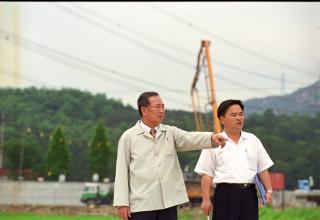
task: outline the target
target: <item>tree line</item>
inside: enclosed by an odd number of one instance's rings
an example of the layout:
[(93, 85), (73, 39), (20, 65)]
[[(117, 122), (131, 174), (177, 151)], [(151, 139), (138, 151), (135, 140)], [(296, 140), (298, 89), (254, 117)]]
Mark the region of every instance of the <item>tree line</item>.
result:
[[(30, 170), (47, 180), (56, 180), (59, 174), (66, 174), (67, 181), (90, 181), (94, 173), (98, 173), (101, 179), (106, 178), (114, 179), (117, 143), (122, 132), (135, 124), (139, 118), (138, 110), (131, 106), (122, 104), (120, 100), (111, 99), (103, 94), (93, 94), (74, 89), (53, 90), (32, 88), (21, 89), (1, 88), (0, 93), (0, 108), (1, 130), (3, 153), (3, 167), (11, 171), (11, 178), (17, 178), (17, 170)], [(320, 112), (314, 116), (298, 114), (288, 115), (284, 114), (278, 115), (274, 113), (271, 108), (260, 114), (252, 114), (246, 117), (244, 130), (254, 133), (259, 137), (275, 164), (270, 171), (284, 172), (286, 179), (286, 187), (293, 190), (297, 185), (297, 180), (311, 176), (315, 177), (315, 183), (319, 185), (320, 169), (320, 162), (318, 158), (320, 154)], [(167, 110), (164, 123), (176, 126), (189, 131), (195, 130), (193, 113), (184, 111)], [(178, 153), (182, 169), (188, 168), (192, 171), (198, 159), (200, 151)], [(25, 173), (25, 179), (34, 177)]]

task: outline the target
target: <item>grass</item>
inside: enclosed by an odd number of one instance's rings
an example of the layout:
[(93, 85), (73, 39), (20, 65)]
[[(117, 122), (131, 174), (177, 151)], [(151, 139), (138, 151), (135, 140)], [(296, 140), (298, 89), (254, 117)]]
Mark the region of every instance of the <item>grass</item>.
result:
[[(270, 220), (274, 219), (279, 220), (320, 220), (320, 208), (305, 209), (301, 208), (293, 208), (287, 209), (283, 211), (277, 211), (269, 207), (267, 208), (263, 208), (259, 210), (259, 220)], [(120, 219), (113, 215), (107, 216), (97, 216), (87, 215), (75, 216), (53, 215), (39, 215), (31, 213), (6, 213), (0, 212), (0, 220), (44, 220), (42, 219), (51, 220), (118, 220)], [(206, 216), (202, 212), (199, 207), (199, 209), (187, 210), (179, 210), (179, 220), (207, 220)]]
[[(286, 209), (283, 211), (279, 211), (275, 210), (270, 207), (266, 207), (268, 208), (263, 208), (259, 209), (259, 220), (320, 220), (320, 208), (292, 208)], [(207, 220), (206, 216), (202, 213), (200, 209), (194, 209), (196, 210), (180, 212), (179, 215), (179, 220)]]
[(283, 211), (276, 211), (270, 208), (265, 208), (260, 210), (259, 214), (260, 220), (267, 220), (271, 219), (282, 220), (320, 220), (320, 208), (290, 208)]

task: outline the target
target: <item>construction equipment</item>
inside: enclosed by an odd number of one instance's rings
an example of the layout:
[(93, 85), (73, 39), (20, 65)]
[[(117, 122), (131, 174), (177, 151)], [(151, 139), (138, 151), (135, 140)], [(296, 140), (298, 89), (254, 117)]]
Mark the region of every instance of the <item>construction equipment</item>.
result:
[[(196, 178), (185, 178), (185, 182), (187, 193), (189, 199), (189, 203), (185, 205), (188, 205), (186, 206), (196, 207), (201, 205), (202, 201), (202, 193), (200, 180), (199, 176)], [(211, 189), (210, 195), (211, 199), (213, 195), (213, 192)]]
[[(217, 102), (215, 96), (214, 81), (211, 62), (210, 51), (209, 49), (210, 43), (209, 41), (202, 41), (200, 50), (198, 56), (196, 71), (192, 84), (191, 88), (191, 92), (192, 104), (194, 115), (196, 127), (197, 131), (211, 131), (213, 130), (218, 133), (221, 132), (221, 127), (220, 122), (217, 116)], [(202, 193), (200, 180), (199, 176), (195, 177), (192, 175), (185, 175), (188, 173), (184, 173), (184, 178), (188, 196), (190, 201), (189, 205), (194, 206), (199, 206), (202, 201)], [(207, 97), (207, 102), (204, 106), (204, 112), (201, 109), (199, 94), (198, 90), (196, 86), (199, 80), (199, 75), (204, 69), (205, 75), (205, 81)], [(207, 116), (209, 105), (212, 109), (212, 117)], [(211, 191), (211, 196), (213, 195), (213, 191)], [(206, 115), (205, 119), (202, 118)], [(205, 120), (206, 124), (203, 124)]]
[(101, 191), (98, 183), (85, 183), (84, 185), (83, 192), (81, 196), (81, 202), (82, 202), (89, 206), (94, 206), (92, 207), (98, 206), (102, 204), (111, 204), (112, 202), (113, 196), (112, 189), (109, 193)]
[[(191, 94), (193, 110), (195, 119), (196, 127), (197, 131), (209, 130), (213, 130), (216, 132), (221, 132), (221, 126), (219, 120), (217, 116), (217, 104), (215, 94), (214, 81), (212, 67), (211, 62), (210, 49), (209, 51), (210, 41), (202, 41), (200, 50), (198, 55), (198, 59), (196, 71), (195, 76), (192, 83), (191, 90)], [(203, 124), (203, 113), (201, 113), (200, 101), (199, 96), (198, 90), (196, 87), (199, 77), (200, 73), (203, 69), (206, 71), (205, 78), (208, 101), (205, 105), (205, 116), (208, 111), (206, 106), (211, 105), (212, 109), (212, 117), (211, 121), (207, 116), (206, 119), (207, 124), (206, 129)], [(212, 122), (213, 120), (213, 126)]]

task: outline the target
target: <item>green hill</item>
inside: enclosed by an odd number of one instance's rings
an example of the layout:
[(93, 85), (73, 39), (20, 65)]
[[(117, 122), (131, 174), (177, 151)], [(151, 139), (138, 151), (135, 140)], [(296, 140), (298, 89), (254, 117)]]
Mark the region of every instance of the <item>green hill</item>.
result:
[[(94, 95), (90, 93), (72, 89), (53, 90), (32, 88), (22, 89), (1, 88), (0, 91), (0, 112), (3, 117), (4, 137), (4, 163), (6, 167), (18, 169), (20, 161), (20, 151), (22, 140), (25, 144), (23, 168), (31, 168), (43, 173), (41, 165), (50, 140), (52, 133), (57, 126), (62, 125), (68, 145), (72, 151), (73, 159), (69, 180), (82, 180), (90, 178), (86, 160), (88, 153), (88, 149), (93, 136), (96, 124), (100, 118), (103, 120), (107, 129), (107, 135), (115, 151), (118, 140), (122, 132), (136, 123), (139, 118), (139, 114), (137, 110), (130, 106), (122, 104), (121, 101), (108, 98), (105, 95), (99, 94)], [(194, 125), (191, 112), (178, 111), (167, 111), (165, 122), (169, 123), (188, 130), (194, 130)], [(26, 133), (26, 129), (32, 130)], [(35, 159), (39, 162), (34, 163)], [(113, 163), (116, 161), (107, 161)]]
[[(44, 158), (49, 145), (52, 133), (60, 124), (63, 128), (64, 136), (72, 155), (70, 173), (67, 177), (67, 181), (87, 181), (92, 178), (88, 168), (88, 151), (97, 123), (101, 119), (107, 129), (107, 136), (112, 146), (112, 151), (116, 152), (118, 140), (123, 131), (135, 124), (139, 118), (138, 111), (133, 106), (124, 105), (121, 101), (108, 98), (106, 95), (89, 93), (73, 89), (52, 90), (31, 88), (19, 89), (1, 88), (0, 93), (0, 115), (4, 147), (3, 151), (5, 168), (16, 170), (21, 167), (21, 155), (23, 155), (23, 161), (22, 168), (35, 171), (46, 177), (46, 173), (43, 167)], [(319, 187), (320, 179), (320, 162), (318, 158), (320, 154), (320, 114), (311, 115), (299, 114), (276, 114), (271, 110), (266, 110), (260, 114), (252, 114), (246, 118), (245, 130), (255, 133), (259, 137), (275, 163), (271, 170), (286, 173), (286, 184), (288, 188), (295, 188), (298, 179), (314, 176), (316, 184)], [(164, 123), (173, 125), (189, 131), (195, 130), (193, 113), (184, 111), (175, 111), (167, 110)], [(200, 151), (179, 153), (180, 164), (183, 169), (187, 166), (192, 171), (198, 159)], [(114, 166), (115, 158), (105, 162)], [(23, 144), (25, 151), (20, 150)], [(113, 177), (114, 172), (108, 175)]]
[(260, 113), (269, 108), (272, 108), (276, 114), (293, 114), (291, 113), (309, 114), (314, 115), (320, 112), (320, 79), (318, 81), (311, 85), (307, 87), (299, 89), (291, 94), (282, 96), (271, 96), (264, 98), (258, 98), (250, 99), (244, 102), (245, 106), (246, 114), (249, 115), (254, 112)]

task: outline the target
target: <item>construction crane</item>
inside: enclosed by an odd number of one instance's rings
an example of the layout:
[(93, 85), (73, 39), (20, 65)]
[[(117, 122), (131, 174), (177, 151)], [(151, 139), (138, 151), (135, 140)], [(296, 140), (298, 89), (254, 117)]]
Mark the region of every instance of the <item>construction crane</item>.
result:
[[(211, 62), (210, 51), (209, 49), (210, 43), (209, 41), (201, 41), (201, 47), (199, 51), (197, 64), (196, 71), (192, 84), (191, 89), (191, 96), (196, 128), (199, 131), (209, 130), (209, 131), (214, 129), (215, 132), (221, 132), (221, 127), (220, 122), (217, 116), (217, 104), (215, 96), (214, 81)], [(201, 188), (200, 179), (196, 178), (185, 178), (188, 176), (184, 173), (185, 179), (185, 183), (189, 200), (191, 206), (196, 206), (201, 204), (202, 198), (202, 192)], [(207, 101), (204, 106), (204, 111), (201, 110), (201, 108), (199, 93), (197, 88), (197, 84), (199, 80), (199, 77), (202, 71), (205, 72), (205, 82), (207, 97)], [(212, 109), (212, 117), (209, 118), (208, 114), (210, 105)], [(211, 196), (213, 195), (213, 191), (211, 191)], [(206, 122), (206, 126), (204, 125), (204, 121)], [(206, 116), (205, 119), (202, 117)]]
[[(215, 95), (214, 79), (213, 74), (209, 47), (210, 45), (210, 41), (205, 40), (201, 41), (201, 45), (198, 56), (198, 60), (197, 64), (196, 71), (192, 84), (191, 89), (191, 94), (192, 104), (197, 131), (202, 131), (206, 129), (208, 130), (213, 130), (213, 128), (215, 132), (221, 132), (221, 127), (220, 122), (217, 116), (217, 103)], [(204, 106), (204, 112), (207, 113), (208, 111), (208, 106), (211, 106), (212, 112), (212, 116), (211, 120), (206, 114), (206, 128), (204, 126), (204, 122), (203, 115), (201, 108), (199, 94), (198, 90), (196, 86), (199, 79), (199, 75), (203, 69), (205, 73), (205, 81), (207, 97), (208, 101)]]

